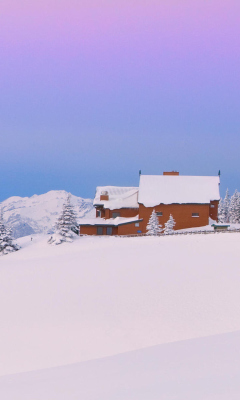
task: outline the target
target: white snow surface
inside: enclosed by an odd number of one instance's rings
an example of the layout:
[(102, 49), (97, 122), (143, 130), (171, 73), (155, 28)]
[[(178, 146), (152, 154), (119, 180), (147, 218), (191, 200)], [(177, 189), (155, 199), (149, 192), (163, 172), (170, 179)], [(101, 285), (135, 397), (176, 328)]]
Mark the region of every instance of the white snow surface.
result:
[[(224, 234), (126, 238), (104, 237), (76, 237), (73, 243), (66, 243), (53, 247), (47, 244), (47, 235), (35, 235), (32, 242), (28, 236), (17, 240), (22, 247), (20, 251), (0, 258), (0, 356), (0, 375), (12, 374), (93, 360), (152, 346), (240, 330), (240, 268), (239, 233)], [(4, 392), (3, 400), (16, 398), (6, 396), (15, 388), (27, 393), (43, 383), (41, 375), (32, 375), (33, 381), (28, 384), (28, 374), (15, 380), (0, 380), (0, 390)], [(78, 398), (97, 398), (92, 385), (90, 379), (91, 369), (98, 365), (101, 371), (101, 360), (90, 364), (86, 363), (82, 368), (88, 368), (88, 397), (66, 396), (67, 400)], [(78, 372), (70, 367), (64, 371), (66, 385), (74, 379), (76, 390), (86, 387), (78, 381)], [(111, 379), (111, 369), (109, 369), (109, 390), (98, 398), (111, 399), (111, 390), (116, 389), (115, 398), (124, 398), (124, 387), (118, 392)], [(63, 379), (50, 372), (49, 386)], [(31, 397), (42, 400), (51, 399), (51, 386), (46, 395)], [(125, 367), (121, 357), (115, 363), (122, 369), (123, 379)], [(151, 379), (151, 365), (145, 370), (146, 380)], [(169, 361), (164, 357), (160, 362), (160, 370)], [(106, 390), (99, 377), (97, 389)], [(193, 347), (190, 343), (186, 355), (187, 361)], [(196, 378), (201, 373), (196, 359)], [(165, 398), (153, 395), (150, 388), (149, 398)], [(136, 398), (129, 393), (125, 398)], [(138, 364), (137, 357), (135, 366), (137, 372)], [(224, 365), (218, 372), (225, 371)], [(141, 378), (138, 388), (141, 392)], [(22, 400), (28, 397), (15, 397)], [(42, 372), (47, 379), (48, 373)]]
[(219, 185), (220, 181), (219, 177), (211, 176), (179, 176), (157, 175), (141, 175), (140, 178), (138, 202), (146, 207), (153, 207), (162, 204), (189, 204), (187, 203), (196, 204), (206, 204), (211, 202), (209, 201), (220, 200)]
[(216, 223), (216, 221), (210, 219), (210, 224), (205, 226), (200, 227), (188, 228), (175, 231), (175, 233), (188, 232), (188, 233), (195, 232), (203, 232), (210, 231), (214, 232), (214, 227), (211, 225), (215, 224), (220, 225), (227, 225), (229, 226), (228, 231), (240, 230), (240, 224), (224, 223), (222, 224)]
[[(66, 200), (68, 193), (62, 189), (58, 191), (51, 191), (42, 195), (35, 195), (29, 198), (16, 197), (12, 197), (2, 202), (1, 204), (3, 211), (5, 220), (12, 228), (14, 237), (16, 238), (36, 233), (47, 233), (53, 231), (53, 227), (60, 212), (61, 212), (63, 204)], [(72, 195), (71, 196), (71, 203), (73, 204), (76, 215), (79, 220), (82, 218), (86, 217), (90, 218), (95, 216), (95, 210), (93, 207), (93, 201), (90, 199), (85, 199)]]
[(240, 332), (234, 332), (210, 337), (160, 345), (111, 357), (58, 368), (0, 377), (0, 395), (3, 400), (73, 400), (79, 399), (88, 400), (198, 400), (240, 400), (240, 381), (239, 377), (240, 365)]
[[(139, 208), (138, 201), (138, 187), (128, 187), (106, 186), (96, 187), (96, 193), (95, 198), (93, 204), (96, 205), (101, 205), (110, 210), (125, 208)], [(101, 192), (108, 192), (109, 200), (100, 200)]]

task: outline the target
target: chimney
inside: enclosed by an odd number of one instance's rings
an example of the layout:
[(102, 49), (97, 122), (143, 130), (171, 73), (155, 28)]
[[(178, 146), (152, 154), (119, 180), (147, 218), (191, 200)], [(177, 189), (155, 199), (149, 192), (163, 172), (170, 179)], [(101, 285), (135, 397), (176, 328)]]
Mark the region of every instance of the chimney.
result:
[(107, 191), (102, 191), (100, 197), (100, 201), (105, 201), (103, 200), (108, 201), (109, 199), (109, 195)]
[(163, 172), (163, 175), (172, 176), (179, 176), (179, 172), (175, 171), (170, 171), (172, 172)]

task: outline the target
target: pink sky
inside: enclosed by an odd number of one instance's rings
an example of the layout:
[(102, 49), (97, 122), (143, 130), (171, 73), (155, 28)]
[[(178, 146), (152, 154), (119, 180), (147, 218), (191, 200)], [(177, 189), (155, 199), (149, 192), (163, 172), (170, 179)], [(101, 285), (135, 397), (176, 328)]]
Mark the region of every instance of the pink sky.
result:
[[(226, 157), (227, 138), (229, 134), (235, 144), (238, 137), (240, 82), (239, 78), (240, 62), (240, 0), (147, 0), (107, 0), (100, 1), (62, 0), (1, 0), (0, 5), (0, 45), (1, 59), (0, 63), (1, 111), (0, 129), (8, 132), (5, 143), (15, 161), (32, 158), (41, 168), (42, 156), (48, 154), (50, 145), (58, 147), (55, 155), (76, 153), (77, 160), (78, 146), (67, 151), (66, 132), (72, 131), (72, 137), (90, 155), (83, 165), (94, 173), (92, 159), (100, 157), (99, 148), (105, 154), (105, 160), (111, 160), (116, 146), (122, 149), (123, 156), (136, 171), (145, 159), (147, 172), (157, 172), (159, 167), (159, 154), (166, 170), (166, 163), (171, 168), (179, 169), (190, 153), (200, 172), (208, 174), (211, 165), (214, 171), (220, 168)], [(171, 161), (166, 155), (173, 142), (175, 146)], [(146, 147), (156, 155), (148, 160), (144, 153)], [(129, 149), (135, 146), (136, 140), (139, 146), (134, 159)], [(57, 143), (54, 135), (62, 130), (61, 140)], [(203, 161), (202, 152), (208, 152), (208, 161)], [(113, 174), (118, 175), (123, 167), (119, 165)], [(151, 149), (151, 142), (160, 144)], [(105, 140), (113, 145), (104, 147)], [(13, 140), (18, 144), (13, 150), (12, 144)], [(19, 132), (23, 132), (24, 140), (20, 137)], [(221, 143), (221, 151), (215, 151)], [(133, 185), (134, 181), (123, 183)]]
[[(207, 68), (209, 72), (221, 58), (224, 64), (227, 58), (232, 62), (237, 57), (236, 50), (236, 44), (240, 45), (239, 28), (239, 19), (240, 3), (232, 0), (194, 1), (190, 0), (160, 1), (99, 1), (59, 0), (35, 1), (3, 0), (0, 6), (0, 34), (2, 51), (11, 59), (18, 64), (23, 73), (21, 59), (33, 55), (40, 68), (46, 58), (53, 58), (65, 68), (71, 69), (71, 65), (79, 55), (91, 62), (99, 61), (99, 68), (123, 68), (127, 68), (127, 74), (132, 77), (139, 74), (142, 80), (141, 70), (148, 66), (152, 69), (163, 67), (162, 74), (177, 59), (187, 58), (191, 64), (202, 62), (201, 68)], [(209, 56), (214, 63), (209, 64)], [(190, 84), (192, 77), (190, 72), (189, 76)], [(33, 69), (38, 68), (33, 65)]]

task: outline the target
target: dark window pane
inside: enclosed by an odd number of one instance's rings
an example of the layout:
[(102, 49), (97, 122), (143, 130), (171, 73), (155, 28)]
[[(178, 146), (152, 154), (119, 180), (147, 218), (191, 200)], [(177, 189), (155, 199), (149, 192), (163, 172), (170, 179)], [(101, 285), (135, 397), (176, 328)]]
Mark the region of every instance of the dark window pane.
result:
[(157, 214), (156, 212), (157, 216), (162, 216), (163, 214), (163, 212), (157, 212)]
[(199, 217), (199, 213), (192, 213), (192, 217)]
[(103, 227), (97, 227), (97, 235), (103, 235)]
[(113, 212), (112, 214), (112, 218), (115, 218), (120, 217), (120, 213), (118, 212)]
[(112, 235), (112, 227), (107, 227), (107, 235)]

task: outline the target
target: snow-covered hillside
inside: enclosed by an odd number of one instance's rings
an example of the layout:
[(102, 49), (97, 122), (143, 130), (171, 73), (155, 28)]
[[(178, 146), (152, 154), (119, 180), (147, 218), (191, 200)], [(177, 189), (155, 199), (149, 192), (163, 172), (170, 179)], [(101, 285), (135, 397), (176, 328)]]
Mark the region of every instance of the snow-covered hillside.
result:
[(79, 399), (90, 400), (240, 400), (240, 381), (239, 377), (240, 365), (240, 332), (234, 332), (210, 337), (166, 344), (123, 354), (112, 357), (56, 368), (15, 375), (0, 377), (0, 391), (1, 399), (8, 400), (75, 400)]
[(123, 238), (107, 237), (77, 237), (73, 243), (53, 247), (47, 244), (47, 236), (34, 236), (32, 243), (29, 236), (18, 240), (22, 247), (20, 251), (0, 258), (0, 330), (1, 334), (0, 347), (0, 375), (54, 367), (113, 355), (161, 344), (240, 330), (240, 253), (239, 249), (240, 233), (229, 234)]
[[(68, 193), (62, 190), (60, 191), (51, 191), (42, 195), (35, 195), (30, 198), (12, 197), (2, 202), (1, 206), (2, 206), (5, 221), (12, 227), (14, 237), (17, 238), (38, 233), (50, 233), (58, 215), (62, 208), (62, 206), (67, 197)], [(93, 201), (90, 199), (85, 199), (71, 195), (71, 202), (75, 207), (76, 214), (79, 219), (87, 216), (90, 218), (95, 216), (95, 212), (93, 209)]]

